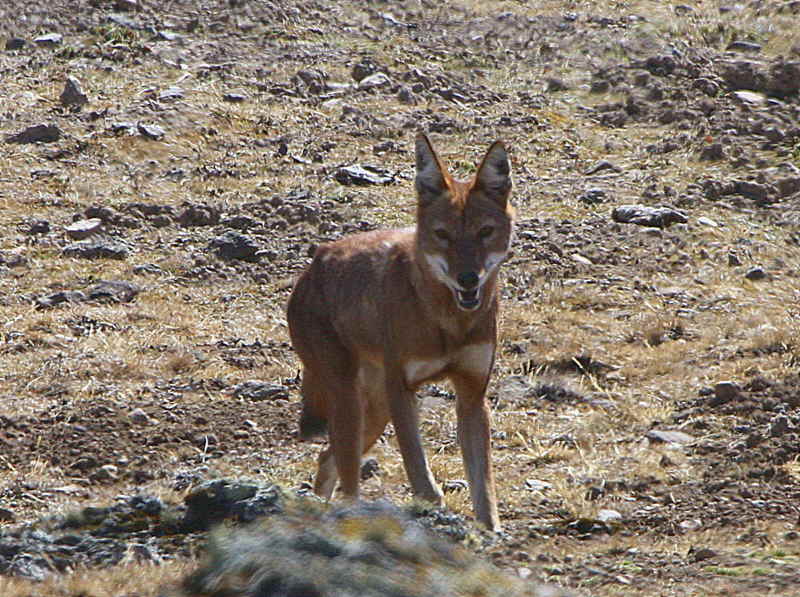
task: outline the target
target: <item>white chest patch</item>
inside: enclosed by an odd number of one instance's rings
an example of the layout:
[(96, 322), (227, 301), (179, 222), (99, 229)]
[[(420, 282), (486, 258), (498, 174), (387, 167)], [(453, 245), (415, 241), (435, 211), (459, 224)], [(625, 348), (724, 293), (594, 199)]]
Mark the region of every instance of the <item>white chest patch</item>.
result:
[(494, 345), (490, 343), (477, 344), (469, 345), (461, 349), (455, 362), (459, 369), (471, 374), (482, 377), (488, 375), (493, 361), (494, 351)]
[(447, 360), (440, 358), (441, 359), (419, 360), (411, 360), (406, 363), (404, 369), (407, 383), (412, 386), (418, 384), (424, 380), (434, 376), (442, 371), (447, 366)]

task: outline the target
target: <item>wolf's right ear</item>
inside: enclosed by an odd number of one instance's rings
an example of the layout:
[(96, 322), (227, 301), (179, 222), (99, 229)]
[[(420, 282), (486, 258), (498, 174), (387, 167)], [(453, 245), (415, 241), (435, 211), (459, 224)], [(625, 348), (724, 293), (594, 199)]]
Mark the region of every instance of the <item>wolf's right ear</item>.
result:
[(416, 176), (415, 183), (419, 204), (425, 206), (441, 196), (448, 187), (447, 180), (448, 175), (426, 135), (421, 133), (416, 137)]

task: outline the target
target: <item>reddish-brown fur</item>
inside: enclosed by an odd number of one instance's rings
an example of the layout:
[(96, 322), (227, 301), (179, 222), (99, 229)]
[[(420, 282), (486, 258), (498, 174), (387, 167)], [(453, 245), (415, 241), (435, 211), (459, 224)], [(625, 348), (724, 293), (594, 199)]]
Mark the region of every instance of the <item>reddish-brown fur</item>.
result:
[(505, 148), (498, 142), (489, 149), (473, 181), (461, 182), (451, 179), (424, 134), (419, 136), (416, 144), (418, 211), (416, 228), (378, 231), (356, 235), (319, 247), (309, 268), (300, 276), (288, 305), (288, 321), (293, 345), (304, 366), (301, 436), (309, 437), (329, 427), (330, 445), (320, 456), (314, 491), (330, 500), (338, 475), (344, 495), (358, 497), (360, 458), (377, 440), (391, 419), (414, 494), (440, 504), (443, 496), (434, 480), (423, 451), (414, 390), (422, 383), (446, 377), (453, 383), (457, 394), (458, 437), (467, 471), (476, 518), (492, 529), (499, 526), (490, 454), (490, 415), (485, 392), (494, 358), (498, 306), (497, 273), (513, 234), (513, 209), (508, 202), (511, 184)]

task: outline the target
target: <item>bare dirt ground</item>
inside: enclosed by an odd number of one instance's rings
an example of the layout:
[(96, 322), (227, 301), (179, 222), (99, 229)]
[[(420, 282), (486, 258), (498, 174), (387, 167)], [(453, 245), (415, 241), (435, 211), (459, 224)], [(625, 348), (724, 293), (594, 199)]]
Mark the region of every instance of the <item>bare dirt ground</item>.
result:
[[(514, 257), (504, 266), (502, 339), (490, 394), (494, 407), (494, 455), (504, 533), (469, 545), (483, 557), (515, 574), (529, 574), (585, 595), (796, 595), (800, 584), (800, 41), (799, 2), (428, 2), (143, 0), (12, 2), (0, 6), (0, 143), (0, 527), (5, 532), (40, 518), (143, 493), (176, 503), (204, 479), (246, 479), (306, 493), (320, 446), (293, 440), (299, 410), (298, 365), (288, 342), (284, 310), (292, 282), (319, 243), (352, 232), (413, 222), (413, 137), (427, 130), (453, 170), (463, 177), (493, 139), (504, 138), (512, 156), (519, 223)], [(148, 562), (55, 575), (38, 585), (8, 569), (0, 580), (2, 595), (154, 595), (194, 562), (192, 553), (164, 551), (161, 567)], [(471, 512), (458, 450), (450, 388), (432, 386), (421, 392), (425, 436), (435, 475), (445, 485), (448, 510), (468, 517)], [(391, 432), (376, 447), (377, 471), (363, 483), (366, 496), (406, 503), (410, 494)], [(626, 203), (670, 210), (644, 227), (611, 212)], [(61, 97), (68, 76), (82, 89)], [(370, 165), (364, 181), (346, 167)]]

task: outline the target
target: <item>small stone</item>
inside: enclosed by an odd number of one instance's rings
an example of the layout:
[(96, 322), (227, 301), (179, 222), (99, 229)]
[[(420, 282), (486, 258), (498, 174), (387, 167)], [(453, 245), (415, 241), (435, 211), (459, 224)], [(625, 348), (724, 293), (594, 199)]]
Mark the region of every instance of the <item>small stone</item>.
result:
[(766, 95), (757, 92), (744, 90), (733, 91), (733, 95), (742, 102), (748, 104), (755, 106), (759, 106), (765, 104), (767, 99)]
[(752, 281), (758, 281), (766, 279), (768, 275), (764, 268), (759, 266), (755, 266), (747, 271), (745, 274), (745, 278)]
[(608, 509), (600, 509), (597, 514), (597, 519), (604, 523), (611, 522), (617, 522), (622, 520), (622, 514), (616, 510)]
[(240, 103), (244, 102), (249, 98), (246, 94), (239, 92), (228, 92), (223, 95), (223, 100), (227, 102), (234, 103)]
[(568, 90), (569, 86), (561, 79), (553, 77), (549, 77), (546, 81), (546, 85), (545, 90), (548, 92), (559, 92)]
[(138, 0), (115, 0), (114, 5), (115, 10), (127, 12), (128, 11), (133, 11), (138, 10), (141, 6)]
[(365, 89), (374, 88), (391, 85), (391, 79), (384, 73), (378, 72), (363, 78), (358, 84), (359, 89)]
[(94, 238), (90, 240), (80, 241), (67, 246), (62, 251), (62, 255), (69, 257), (76, 257), (88, 259), (100, 259), (104, 258), (113, 259), (125, 259), (130, 252), (130, 247), (119, 241), (109, 238)]
[(362, 462), (360, 473), (360, 477), (362, 481), (364, 481), (371, 478), (380, 476), (380, 467), (378, 461), (374, 458), (368, 458)]
[(210, 248), (214, 249), (217, 255), (221, 258), (227, 260), (240, 260), (252, 262), (256, 262), (261, 258), (258, 253), (260, 248), (256, 241), (250, 237), (233, 230), (229, 230), (223, 234), (211, 240), (209, 244)]
[(41, 309), (53, 307), (62, 303), (77, 303), (85, 301), (87, 297), (83, 292), (66, 290), (57, 292), (44, 297), (38, 297), (35, 301), (37, 308)]
[(702, 521), (698, 519), (688, 519), (690, 520), (681, 521), (678, 526), (684, 532), (688, 532), (697, 530), (702, 527)]
[(150, 424), (150, 418), (144, 410), (140, 408), (137, 408), (129, 413), (130, 420), (138, 425), (144, 426)]
[(742, 265), (742, 262), (737, 253), (731, 250), (728, 254), (728, 267), (736, 267)]
[(771, 437), (778, 437), (782, 436), (790, 430), (792, 426), (788, 417), (783, 414), (779, 414), (770, 421), (768, 432)]
[(702, 216), (697, 219), (698, 224), (713, 228), (718, 228), (719, 224), (715, 221), (705, 216)]
[(395, 181), (395, 177), (389, 173), (387, 169), (371, 165), (365, 164), (363, 165), (356, 165), (339, 168), (334, 176), (335, 180), (341, 184), (348, 186), (351, 185), (368, 185), (389, 184)]
[(612, 211), (612, 218), (615, 222), (624, 223), (631, 223), (643, 226), (659, 228), (666, 228), (670, 226), (674, 223), (684, 223), (688, 222), (687, 216), (683, 213), (675, 209), (668, 207), (658, 207), (658, 208), (635, 204), (619, 206)]
[(373, 61), (368, 59), (365, 59), (355, 64), (354, 64), (351, 70), (351, 76), (356, 82), (360, 82), (367, 77), (378, 72), (380, 67)]
[(722, 143), (716, 142), (705, 146), (701, 149), (700, 154), (698, 159), (701, 161), (718, 161), (725, 158), (725, 152)]
[(741, 390), (738, 384), (732, 381), (721, 381), (714, 385), (713, 390), (713, 397), (709, 403), (713, 406), (726, 403), (736, 399), (740, 396)]
[(449, 493), (467, 491), (469, 487), (467, 481), (462, 479), (451, 479), (445, 481), (442, 485), (442, 489), (444, 493)]
[(141, 135), (149, 139), (156, 140), (162, 139), (165, 135), (165, 130), (161, 127), (157, 125), (152, 125), (140, 123), (137, 125), (137, 129)]
[(6, 51), (11, 51), (18, 50), (24, 47), (27, 43), (25, 39), (21, 38), (7, 38), (5, 46)]
[(5, 508), (0, 508), (0, 522), (15, 522), (15, 517), (14, 512), (10, 510)]
[(158, 97), (159, 101), (170, 101), (179, 99), (183, 99), (185, 93), (183, 89), (176, 86), (172, 86), (159, 93)]
[(418, 101), (416, 96), (408, 85), (402, 85), (398, 91), (397, 96), (398, 101), (404, 104), (409, 105), (415, 105)]
[(37, 37), (33, 40), (36, 44), (41, 46), (48, 47), (54, 47), (58, 45), (62, 42), (63, 36), (57, 33), (49, 33)]
[(679, 431), (660, 430), (654, 429), (647, 432), (646, 437), (653, 442), (662, 443), (688, 444), (694, 441), (694, 438), (689, 434)]
[(726, 48), (727, 51), (738, 51), (754, 53), (756, 52), (760, 52), (762, 48), (761, 44), (741, 40), (737, 40), (728, 44)]
[(104, 222), (99, 218), (91, 218), (87, 219), (79, 220), (65, 227), (66, 234), (73, 240), (83, 240), (99, 232)]
[(583, 173), (586, 175), (593, 175), (605, 170), (610, 170), (616, 173), (622, 173), (624, 169), (606, 160), (601, 160), (589, 168)]
[(62, 105), (80, 107), (84, 105), (88, 102), (88, 98), (84, 92), (78, 79), (69, 75), (66, 80), (65, 86), (61, 94), (59, 99)]
[(697, 562), (707, 560), (715, 557), (719, 554), (715, 550), (705, 547), (700, 548), (696, 548), (692, 547), (689, 552), (689, 554), (694, 562)]
[(31, 126), (16, 134), (6, 137), (5, 142), (8, 143), (25, 144), (38, 142), (47, 143), (58, 141), (61, 138), (62, 132), (56, 125), (40, 124)]
[(601, 204), (609, 200), (608, 194), (604, 189), (598, 188), (590, 188), (578, 197), (578, 201), (587, 205), (594, 205)]
[(248, 380), (233, 387), (233, 395), (240, 398), (244, 398), (256, 402), (266, 400), (283, 399), (287, 399), (289, 396), (287, 387), (282, 385), (269, 382), (265, 382), (257, 380)]
[(32, 220), (28, 225), (28, 227), (25, 232), (30, 235), (37, 234), (46, 234), (50, 232), (51, 228), (49, 221), (42, 219)]
[(119, 280), (103, 280), (92, 286), (88, 291), (88, 300), (109, 303), (130, 303), (139, 293), (142, 289), (135, 284), (130, 282)]
[(118, 474), (118, 466), (111, 464), (106, 464), (93, 471), (89, 478), (92, 482), (97, 482), (116, 481)]
[(233, 435), (234, 439), (245, 440), (243, 439), (248, 439), (250, 436), (250, 432), (246, 430), (242, 429), (238, 429), (234, 430)]

